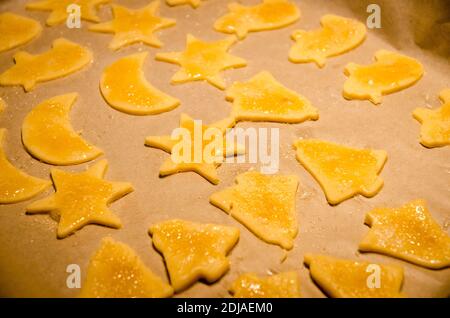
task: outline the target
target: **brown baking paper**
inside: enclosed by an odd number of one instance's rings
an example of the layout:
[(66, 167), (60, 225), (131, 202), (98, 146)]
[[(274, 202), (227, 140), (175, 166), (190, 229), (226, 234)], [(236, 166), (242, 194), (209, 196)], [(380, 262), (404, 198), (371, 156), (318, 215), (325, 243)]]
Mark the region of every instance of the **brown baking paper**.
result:
[[(262, 70), (270, 71), (278, 81), (308, 98), (321, 114), (318, 121), (299, 124), (239, 123), (238, 127), (275, 127), (280, 129), (280, 173), (298, 175), (300, 182), (297, 198), (299, 230), (294, 246), (282, 263), (284, 253), (279, 247), (264, 243), (238, 222), (207, 202), (210, 194), (233, 184), (236, 175), (259, 166), (248, 164), (224, 164), (218, 170), (221, 181), (216, 187), (195, 173), (182, 173), (163, 178), (158, 177), (159, 167), (169, 155), (160, 150), (143, 146), (145, 136), (170, 134), (178, 125), (180, 114), (185, 113), (208, 124), (228, 116), (232, 105), (225, 101), (224, 92), (206, 83), (198, 82), (173, 86), (168, 83), (179, 66), (153, 60), (156, 52), (183, 51), (187, 32), (205, 40), (222, 39), (224, 35), (213, 30), (213, 22), (227, 11), (227, 0), (207, 0), (196, 11), (189, 6), (172, 7), (161, 4), (161, 16), (176, 19), (176, 26), (157, 32), (165, 47), (158, 49), (142, 45), (133, 45), (116, 52), (107, 49), (113, 35), (86, 31), (90, 23), (83, 21), (81, 29), (68, 29), (64, 24), (53, 27), (45, 27), (41, 36), (28, 44), (0, 54), (0, 73), (13, 65), (12, 56), (21, 49), (34, 54), (48, 50), (53, 40), (61, 36), (86, 46), (94, 52), (94, 62), (87, 68), (65, 78), (40, 84), (28, 94), (20, 87), (0, 87), (0, 95), (8, 105), (0, 117), (0, 127), (7, 128), (6, 152), (13, 164), (33, 175), (48, 179), (50, 166), (33, 159), (21, 144), (21, 125), (26, 114), (41, 101), (50, 97), (71, 92), (78, 92), (80, 96), (71, 113), (71, 123), (89, 141), (103, 150), (110, 165), (106, 179), (132, 182), (136, 190), (110, 206), (121, 219), (124, 227), (120, 230), (94, 225), (87, 226), (70, 237), (60, 240), (56, 238), (56, 222), (47, 215), (25, 215), (25, 206), (52, 193), (52, 189), (34, 199), (22, 203), (0, 206), (0, 295), (16, 297), (73, 297), (80, 291), (66, 286), (68, 264), (79, 264), (84, 281), (90, 256), (96, 251), (102, 238), (108, 235), (131, 246), (156, 274), (168, 280), (162, 256), (154, 249), (147, 231), (150, 225), (166, 219), (179, 218), (198, 222), (223, 224), (237, 227), (241, 230), (240, 240), (230, 254), (231, 269), (215, 284), (199, 282), (176, 296), (187, 297), (229, 297), (228, 287), (241, 273), (252, 272), (262, 275), (295, 269), (300, 274), (302, 295), (306, 297), (321, 297), (325, 296), (311, 279), (303, 261), (304, 253), (322, 253), (341, 258), (401, 265), (405, 271), (403, 292), (412, 297), (444, 297), (450, 294), (450, 269), (430, 270), (393, 258), (372, 253), (362, 254), (357, 251), (358, 244), (370, 228), (363, 224), (365, 213), (378, 206), (396, 207), (416, 198), (426, 199), (433, 217), (446, 230), (450, 221), (450, 147), (426, 149), (418, 142), (420, 125), (411, 115), (415, 107), (439, 107), (438, 94), (443, 88), (450, 87), (450, 33), (449, 28), (450, 6), (448, 1), (378, 1), (382, 11), (382, 28), (369, 30), (366, 41), (359, 47), (346, 54), (328, 60), (323, 70), (312, 64), (292, 64), (287, 58), (292, 30), (318, 28), (321, 15), (332, 13), (365, 21), (368, 15), (366, 8), (371, 1), (339, 1), (313, 0), (295, 1), (301, 10), (301, 19), (293, 25), (274, 31), (252, 33), (231, 48), (231, 53), (248, 61), (248, 67), (224, 72), (227, 83), (246, 80)], [(296, 160), (292, 142), (301, 137), (319, 138), (355, 147), (367, 147), (387, 150), (388, 160), (381, 174), (385, 184), (380, 193), (371, 199), (358, 196), (335, 206), (328, 205), (322, 190), (313, 178)], [(144, 70), (146, 78), (156, 87), (181, 100), (181, 105), (173, 111), (153, 116), (132, 116), (117, 111), (108, 106), (99, 92), (99, 79), (105, 67), (119, 58), (139, 51), (149, 51)], [(384, 97), (381, 105), (376, 106), (368, 101), (347, 101), (342, 96), (344, 66), (350, 62), (365, 64), (372, 63), (374, 52), (379, 49), (394, 50), (418, 59), (424, 66), (425, 74), (419, 82), (410, 88)], [(37, 19), (44, 25), (48, 12), (25, 11), (25, 0), (0, 1), (0, 11), (10, 11)], [(149, 2), (144, 0), (121, 1), (114, 2), (138, 9)], [(103, 6), (99, 14), (103, 22), (111, 18), (109, 6)], [(90, 164), (60, 168), (69, 171), (82, 171)], [(254, 4), (259, 1), (248, 0), (241, 3)]]

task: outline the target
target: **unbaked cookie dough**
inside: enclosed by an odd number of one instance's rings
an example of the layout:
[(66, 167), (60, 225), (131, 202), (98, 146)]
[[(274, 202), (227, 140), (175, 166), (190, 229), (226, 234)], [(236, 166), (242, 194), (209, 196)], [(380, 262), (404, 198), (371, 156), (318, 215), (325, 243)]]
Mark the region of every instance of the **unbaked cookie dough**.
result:
[(192, 7), (195, 8), (199, 7), (202, 1), (203, 0), (166, 0), (166, 3), (170, 6), (176, 6), (181, 5), (188, 4)]
[(244, 274), (238, 277), (233, 283), (230, 289), (230, 293), (236, 298), (298, 298), (301, 296), (299, 278), (297, 272), (293, 271), (291, 272), (284, 272), (265, 277), (260, 277), (254, 274)]
[(0, 52), (6, 51), (24, 44), (30, 41), (40, 35), (42, 28), (39, 22), (35, 20), (9, 12), (5, 12), (0, 14)]

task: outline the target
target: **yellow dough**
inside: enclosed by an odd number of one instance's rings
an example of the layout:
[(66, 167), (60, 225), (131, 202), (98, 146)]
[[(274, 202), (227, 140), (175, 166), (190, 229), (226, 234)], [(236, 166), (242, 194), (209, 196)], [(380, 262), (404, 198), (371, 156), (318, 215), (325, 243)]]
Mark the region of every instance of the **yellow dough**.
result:
[(48, 99), (36, 106), (25, 118), (22, 128), (22, 138), (24, 145), (28, 152), (38, 159), (44, 162), (56, 165), (70, 165), (83, 163), (94, 159), (102, 154), (102, 151), (84, 140), (79, 134), (74, 131), (69, 121), (69, 113), (78, 96), (77, 92), (72, 94), (61, 95)]
[(289, 60), (295, 63), (303, 63), (314, 62), (321, 68), (325, 65), (327, 58), (342, 54), (358, 46), (364, 41), (366, 34), (366, 28), (364, 24), (356, 20), (329, 14), (321, 17), (321, 28), (316, 30), (309, 31), (299, 30), (294, 31), (291, 38), (296, 42), (289, 51)]
[(365, 223), (371, 227), (368, 233), (359, 246), (359, 250), (367, 252), (375, 252), (385, 254), (405, 260), (418, 265), (434, 269), (438, 269), (450, 266), (450, 237), (439, 225), (433, 218), (427, 208), (424, 200), (416, 200), (397, 208), (377, 208), (367, 213)]
[(380, 50), (375, 53), (375, 63), (366, 66), (353, 63), (348, 63), (345, 69), (345, 74), (349, 77), (344, 84), (343, 96), (347, 99), (367, 99), (376, 104), (381, 104), (382, 95), (389, 94), (401, 90), (410, 86), (417, 82), (423, 75), (423, 65), (416, 60), (407, 56), (385, 50)]
[(99, 22), (100, 20), (97, 14), (97, 9), (100, 5), (105, 4), (111, 2), (111, 0), (42, 0), (38, 1), (31, 2), (26, 5), (26, 9), (30, 10), (47, 11), (52, 11), (46, 22), (47, 26), (53, 26), (61, 23), (67, 20), (69, 14), (67, 10), (68, 6), (74, 4), (80, 6), (81, 19), (93, 22)]
[(28, 42), (37, 37), (41, 33), (42, 29), (41, 25), (35, 20), (8, 12), (0, 13), (0, 52), (2, 52), (19, 46)]
[(420, 143), (425, 146), (430, 148), (433, 147), (439, 147), (447, 145), (450, 145), (450, 89), (446, 89), (441, 91), (439, 96), (443, 105), (439, 108), (435, 110), (424, 108), (416, 108), (413, 113), (413, 117), (421, 123)]
[(144, 61), (148, 53), (144, 52), (131, 55), (121, 58), (106, 68), (103, 73), (100, 83), (100, 88), (103, 96), (110, 106), (120, 111), (134, 115), (148, 115), (157, 114), (171, 110), (175, 108), (180, 104), (179, 100), (168, 95), (160, 91), (151, 85), (145, 78), (143, 70)]
[(108, 205), (113, 202), (132, 191), (133, 189), (131, 183), (121, 182), (110, 182), (103, 179), (108, 165), (106, 160), (101, 160), (83, 172), (77, 173), (71, 173), (56, 169), (50, 170), (56, 191), (54, 194), (44, 199), (34, 202), (27, 207), (27, 213), (32, 214), (37, 213), (48, 212), (55, 219), (59, 221), (57, 232), (57, 238), (64, 238), (88, 224), (97, 224), (117, 228), (122, 226), (119, 218), (108, 209)]
[(387, 159), (387, 153), (383, 150), (361, 149), (357, 149), (315, 139), (306, 139), (304, 140), (298, 140), (294, 145), (297, 150), (297, 159), (313, 176), (318, 182), (325, 193), (327, 199), (330, 204), (337, 204), (358, 194), (362, 194), (366, 197), (371, 197), (377, 194), (381, 189), (383, 185), (383, 181), (378, 175), (381, 171)]
[(112, 5), (113, 14), (114, 16), (113, 20), (108, 22), (97, 24), (90, 26), (89, 30), (97, 32), (114, 33), (114, 37), (109, 46), (111, 49), (116, 50), (122, 47), (136, 43), (141, 42), (148, 45), (161, 48), (162, 44), (159, 40), (153, 33), (157, 30), (175, 25), (175, 20), (163, 18), (156, 15), (159, 9), (160, 1), (157, 0), (152, 2), (147, 6), (137, 10), (132, 10), (122, 6), (116, 5)]
[(188, 287), (198, 280), (203, 279), (210, 283), (217, 281), (229, 268), (230, 264), (226, 256), (238, 241), (239, 237), (239, 230), (233, 227), (210, 224), (202, 224), (179, 220), (169, 220), (150, 227), (149, 232), (152, 237), (153, 243), (157, 250), (163, 254), (173, 288), (178, 292)]
[(0, 114), (5, 110), (6, 106), (6, 104), (2, 98), (0, 96)]
[(50, 181), (37, 178), (28, 175), (14, 167), (8, 160), (3, 149), (4, 139), (5, 139), (6, 129), (0, 129), (0, 204), (6, 204), (20, 202), (31, 198), (41, 193), (51, 185)]
[(197, 8), (201, 4), (202, 0), (166, 0), (166, 3), (171, 6), (174, 6), (188, 4), (192, 6), (193, 8)]
[(298, 231), (298, 226), (295, 205), (295, 199), (298, 186), (298, 178), (294, 175), (264, 175), (258, 172), (247, 172), (236, 177), (236, 185), (215, 193), (210, 198), (210, 202), (226, 212), (243, 224), (251, 231), (265, 242), (278, 245), (285, 249), (292, 249), (294, 241)]
[(233, 105), (232, 116), (236, 117), (236, 121), (243, 121), (247, 120), (254, 121), (267, 121), (291, 123), (299, 123), (308, 120), (317, 120), (319, 117), (318, 111), (306, 98), (295, 92), (285, 87), (280, 83), (267, 71), (262, 71), (246, 82), (236, 82), (227, 90), (226, 95), (227, 100), (232, 101)]
[(0, 75), (0, 85), (7, 86), (22, 85), (26, 91), (30, 91), (35, 88), (36, 83), (55, 79), (66, 76), (79, 70), (92, 61), (92, 53), (86, 48), (63, 38), (59, 38), (53, 42), (52, 47), (49, 51), (36, 55), (32, 55), (24, 51), (21, 51), (14, 55), (15, 65), (1, 74)]
[(173, 293), (173, 288), (152, 272), (142, 261), (130, 247), (122, 243), (114, 241), (112, 238), (107, 237), (102, 240), (100, 247), (90, 261), (86, 279), (82, 286), (80, 297), (87, 298), (155, 298), (170, 297)]
[[(200, 149), (202, 154), (207, 146), (214, 144), (214, 141), (205, 139), (204, 132), (211, 127), (218, 128), (225, 135), (227, 128), (232, 128), (235, 124), (234, 118), (229, 117), (224, 119), (211, 125), (198, 125), (201, 135), (196, 137), (197, 132), (195, 129), (195, 120), (191, 118), (186, 114), (182, 114), (180, 120), (180, 127), (190, 132), (191, 144), (191, 150), (190, 157), (192, 161), (182, 162), (177, 163), (172, 160), (172, 157), (166, 160), (160, 168), (160, 176), (165, 176), (181, 172), (193, 171), (199, 174), (209, 181), (214, 184), (218, 184), (219, 182), (216, 169), (221, 163), (217, 161), (213, 162), (208, 162), (202, 157), (198, 162), (195, 160), (196, 154), (195, 145), (197, 144), (195, 137), (201, 142)], [(180, 142), (182, 137), (176, 138), (172, 138), (170, 134), (166, 136), (150, 136), (146, 138), (145, 143), (148, 146), (166, 151), (171, 154), (175, 145)], [(242, 149), (238, 147), (229, 147), (224, 143), (224, 147), (221, 154), (215, 153), (218, 156), (225, 157), (243, 153)]]
[(171, 84), (183, 83), (193, 81), (205, 80), (220, 89), (224, 90), (226, 85), (220, 73), (222, 71), (231, 68), (245, 67), (247, 63), (245, 60), (227, 53), (229, 49), (236, 41), (236, 37), (228, 37), (222, 40), (211, 42), (205, 42), (195, 38), (192, 34), (187, 34), (186, 51), (181, 52), (159, 53), (155, 55), (157, 60), (180, 65), (181, 69), (172, 77)]
[(234, 2), (228, 5), (229, 10), (230, 12), (218, 19), (214, 25), (215, 30), (225, 33), (235, 33), (239, 39), (243, 39), (247, 36), (248, 32), (271, 30), (284, 27), (297, 21), (300, 17), (300, 12), (295, 3), (287, 0), (263, 0), (260, 4), (253, 6), (244, 6), (238, 3)]
[[(329, 296), (335, 298), (398, 298), (406, 296), (400, 292), (403, 280), (403, 270), (400, 266), (375, 264), (367, 262), (361, 262), (350, 260), (339, 259), (323, 255), (316, 255), (306, 254), (304, 258), (305, 263), (309, 268), (311, 277), (322, 290)], [(379, 288), (373, 285), (367, 284), (371, 281), (371, 275), (376, 274), (371, 265), (379, 268)]]
[(242, 274), (232, 285), (230, 292), (236, 298), (300, 298), (300, 286), (298, 274), (295, 272), (285, 272), (266, 277), (259, 277), (253, 274)]

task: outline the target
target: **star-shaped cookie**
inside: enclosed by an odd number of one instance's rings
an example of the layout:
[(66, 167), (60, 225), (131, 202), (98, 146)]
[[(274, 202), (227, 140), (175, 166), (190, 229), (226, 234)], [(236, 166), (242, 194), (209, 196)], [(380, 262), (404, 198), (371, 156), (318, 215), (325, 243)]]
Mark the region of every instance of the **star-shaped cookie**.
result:
[(214, 205), (223, 210), (242, 223), (251, 231), (265, 242), (278, 245), (285, 249), (292, 249), (294, 241), (298, 231), (297, 215), (295, 207), (295, 198), (298, 185), (298, 178), (294, 175), (265, 175), (258, 172), (247, 172), (236, 177), (236, 185), (215, 193), (211, 195), (210, 202)]
[(97, 32), (114, 33), (114, 37), (109, 46), (112, 50), (116, 50), (125, 46), (140, 42), (155, 47), (161, 47), (162, 43), (154, 34), (155, 31), (175, 25), (175, 20), (163, 18), (158, 16), (157, 13), (159, 9), (160, 1), (157, 0), (140, 9), (134, 10), (118, 5), (112, 5), (113, 15), (114, 17), (112, 21), (93, 25), (89, 27), (89, 30)]
[(237, 41), (235, 37), (228, 37), (222, 40), (211, 42), (206, 42), (198, 39), (188, 33), (185, 51), (181, 52), (159, 53), (155, 55), (157, 60), (180, 65), (181, 69), (171, 78), (171, 83), (175, 84), (193, 81), (205, 80), (220, 89), (224, 90), (226, 85), (220, 73), (227, 69), (247, 66), (247, 62), (243, 59), (229, 54), (228, 51), (233, 44)]
[(387, 153), (383, 150), (361, 149), (353, 148), (325, 141), (314, 139), (297, 140), (294, 145), (297, 150), (297, 160), (311, 173), (321, 186), (329, 203), (334, 205), (352, 197), (357, 194), (361, 194), (367, 197), (371, 197), (377, 194), (381, 189), (383, 185), (383, 181), (378, 175), (381, 171), (387, 159)]
[(202, 1), (203, 0), (166, 0), (166, 3), (170, 6), (175, 6), (187, 4), (191, 5), (191, 7), (195, 8), (199, 7)]
[(439, 225), (433, 218), (427, 208), (424, 200), (416, 200), (397, 208), (377, 208), (367, 213), (365, 223), (371, 227), (368, 233), (359, 245), (359, 250), (367, 252), (375, 252), (385, 254), (405, 260), (418, 265), (434, 269), (444, 268), (450, 266), (450, 237)]
[(240, 276), (235, 280), (230, 289), (230, 293), (236, 298), (300, 298), (300, 286), (298, 272), (291, 271), (293, 272), (284, 272), (266, 277), (260, 277), (254, 274), (244, 274)]
[(299, 123), (308, 120), (317, 120), (319, 116), (317, 109), (304, 97), (297, 93), (287, 88), (280, 83), (267, 71), (262, 71), (246, 82), (235, 82), (226, 92), (226, 99), (233, 102), (232, 116), (238, 121), (268, 121), (290, 123)]
[(111, 2), (111, 0), (41, 0), (39, 1), (31, 2), (26, 5), (26, 9), (32, 10), (47, 11), (52, 11), (46, 22), (47, 25), (52, 26), (59, 24), (67, 20), (69, 14), (68, 11), (68, 6), (74, 4), (80, 6), (81, 19), (93, 22), (99, 22), (100, 20), (97, 14), (97, 9), (100, 5), (105, 4)]
[(163, 254), (173, 288), (178, 292), (188, 287), (196, 281), (202, 278), (211, 283), (217, 281), (229, 268), (229, 261), (226, 256), (238, 241), (239, 237), (239, 230), (233, 227), (210, 224), (203, 224), (180, 220), (170, 220), (151, 226), (149, 230), (155, 248)]
[(338, 259), (331, 256), (306, 254), (304, 258), (304, 262), (309, 268), (311, 277), (322, 290), (329, 296), (335, 298), (399, 298), (406, 296), (400, 292), (403, 280), (403, 268), (393, 265), (384, 265), (365, 262), (342, 259)]
[[(244, 152), (240, 146), (227, 145), (224, 137), (222, 145), (217, 145), (215, 141), (217, 137), (205, 132), (212, 128), (219, 132), (224, 136), (227, 129), (233, 127), (235, 124), (234, 118), (229, 117), (208, 126), (191, 118), (187, 114), (182, 114), (180, 120), (180, 128), (184, 134), (172, 137), (171, 135), (161, 136), (150, 136), (145, 139), (145, 145), (163, 150), (171, 154), (171, 158), (167, 159), (160, 168), (160, 176), (165, 176), (181, 172), (193, 171), (199, 174), (209, 181), (214, 184), (218, 184), (219, 180), (216, 169), (220, 165), (223, 158)], [(211, 156), (205, 157), (205, 150)], [(221, 148), (216, 150), (215, 145)], [(206, 150), (211, 148), (211, 152)], [(188, 133), (187, 137), (184, 133)], [(185, 146), (190, 149), (185, 149)]]
[(123, 243), (117, 242), (109, 237), (107, 237), (102, 240), (100, 247), (93, 256), (90, 261), (85, 281), (82, 285), (82, 288), (79, 296), (83, 298), (155, 298), (170, 297), (173, 293), (173, 288), (152, 272), (142, 261), (130, 247)]
[(108, 205), (113, 202), (132, 191), (133, 189), (131, 183), (121, 182), (110, 182), (103, 179), (108, 165), (106, 160), (101, 160), (83, 172), (79, 173), (73, 173), (67, 172), (57, 169), (52, 169), (51, 174), (56, 191), (54, 194), (44, 199), (34, 202), (27, 207), (27, 213), (31, 214), (47, 212), (59, 222), (57, 232), (57, 238), (64, 238), (88, 224), (97, 224), (117, 228), (122, 226), (120, 219), (108, 209)]
[(426, 108), (416, 108), (413, 113), (413, 117), (421, 123), (420, 142), (423, 145), (430, 148), (433, 147), (439, 147), (447, 145), (450, 145), (450, 89), (441, 90), (439, 97), (443, 104), (440, 108), (433, 110)]

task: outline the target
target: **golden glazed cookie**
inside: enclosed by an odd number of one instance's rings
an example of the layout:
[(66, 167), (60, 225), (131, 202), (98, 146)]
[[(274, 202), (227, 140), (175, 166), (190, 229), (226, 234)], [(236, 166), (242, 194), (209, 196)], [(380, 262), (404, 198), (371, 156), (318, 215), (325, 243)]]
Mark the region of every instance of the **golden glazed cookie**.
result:
[(426, 147), (432, 148), (433, 147), (438, 147), (450, 145), (450, 89), (445, 89), (440, 92), (439, 97), (443, 104), (440, 108), (433, 110), (426, 108), (416, 108), (413, 113), (413, 117), (422, 124), (420, 134), (420, 143)]
[(79, 296), (85, 298), (155, 298), (170, 297), (173, 293), (173, 288), (152, 272), (142, 261), (130, 247), (125, 244), (115, 241), (111, 238), (107, 237), (102, 240), (100, 247), (93, 256), (90, 261), (85, 281), (82, 285), (81, 291)]
[(96, 32), (114, 33), (114, 37), (108, 47), (113, 50), (117, 50), (125, 46), (141, 42), (148, 45), (156, 47), (161, 47), (163, 43), (153, 34), (158, 30), (175, 25), (175, 20), (163, 18), (157, 15), (159, 9), (160, 1), (157, 0), (140, 9), (134, 10), (118, 5), (112, 5), (113, 15), (114, 16), (112, 21), (96, 24), (89, 27), (89, 30)]
[(439, 225), (433, 218), (427, 208), (424, 200), (415, 200), (398, 208), (378, 208), (371, 211), (366, 214), (365, 223), (371, 227), (368, 233), (359, 245), (359, 250), (366, 252), (373, 252), (380, 253), (396, 257), (427, 268), (436, 269), (444, 268), (450, 266), (450, 237)]
[(283, 272), (272, 276), (260, 277), (254, 274), (244, 274), (240, 276), (235, 280), (230, 289), (230, 293), (236, 298), (298, 298), (301, 296), (300, 291), (300, 286), (298, 274), (295, 272)]
[(3, 149), (6, 131), (3, 127), (0, 131), (0, 204), (8, 204), (23, 201), (31, 198), (41, 193), (51, 185), (50, 181), (41, 179), (27, 175), (27, 174), (16, 168), (9, 162)]
[(375, 264), (367, 262), (363, 262), (334, 258), (329, 256), (306, 254), (304, 258), (305, 263), (309, 268), (311, 277), (320, 288), (329, 296), (335, 298), (396, 298), (405, 296), (400, 292), (403, 280), (403, 270), (400, 266)]
[(83, 172), (79, 173), (71, 173), (56, 169), (50, 170), (56, 191), (53, 195), (38, 201), (34, 202), (27, 207), (27, 213), (32, 214), (46, 212), (50, 214), (54, 219), (58, 220), (57, 237), (64, 238), (85, 226), (89, 224), (97, 224), (119, 229), (122, 225), (120, 219), (112, 212), (108, 208), (109, 204), (119, 199), (133, 190), (132, 184), (124, 182), (110, 182), (103, 179), (108, 165), (106, 160), (101, 160)]
[(297, 93), (287, 88), (280, 83), (267, 71), (262, 71), (246, 82), (235, 82), (226, 92), (226, 99), (233, 102), (232, 115), (237, 121), (265, 121), (289, 123), (299, 123), (308, 120), (317, 120), (319, 117), (318, 110), (312, 106), (309, 100)]
[(366, 34), (366, 28), (364, 24), (356, 20), (329, 14), (322, 16), (320, 23), (322, 27), (320, 29), (309, 31), (301, 30), (297, 30), (292, 33), (292, 39), (296, 42), (289, 51), (289, 60), (295, 63), (303, 63), (314, 62), (321, 68), (325, 66), (327, 58), (339, 55), (351, 50), (358, 46), (364, 41)]
[(356, 195), (361, 194), (366, 197), (371, 197), (377, 194), (381, 189), (383, 185), (383, 181), (378, 175), (381, 171), (387, 159), (387, 153), (383, 150), (361, 149), (352, 148), (329, 142), (315, 139), (304, 139), (293, 143), (297, 150), (297, 159), (313, 176), (318, 182), (322, 188), (329, 203), (334, 205), (339, 203)]
[(60, 165), (70, 165), (83, 163), (94, 159), (102, 154), (101, 150), (84, 140), (78, 133), (73, 130), (69, 120), (69, 113), (78, 96), (77, 92), (68, 94), (56, 96), (44, 101), (34, 108), (26, 117), (22, 126), (22, 140), (25, 147), (28, 152), (38, 159), (49, 164)]
[(262, 2), (254, 6), (245, 6), (235, 2), (229, 4), (228, 7), (230, 12), (218, 19), (214, 25), (215, 30), (225, 33), (235, 33), (239, 39), (243, 39), (247, 36), (248, 32), (253, 32), (277, 29), (287, 26), (297, 21), (300, 17), (300, 11), (295, 4), (296, 3), (286, 0), (262, 0)]
[(211, 195), (210, 202), (214, 205), (228, 213), (244, 225), (257, 236), (267, 243), (276, 244), (288, 250), (293, 248), (294, 240), (298, 232), (298, 226), (297, 215), (295, 207), (295, 198), (298, 185), (298, 178), (294, 175), (264, 175), (258, 172), (248, 172), (236, 176), (236, 185), (215, 193)]
[(152, 237), (153, 243), (157, 250), (163, 254), (173, 288), (178, 292), (188, 287), (198, 280), (203, 278), (210, 283), (217, 281), (230, 267), (229, 261), (226, 256), (238, 241), (239, 237), (239, 229), (220, 225), (195, 223), (181, 220), (170, 220), (159, 223), (150, 227), (149, 232)]
[(0, 13), (0, 52), (6, 51), (24, 44), (30, 41), (40, 35), (42, 28), (38, 21), (23, 16), (17, 15), (13, 13), (8, 12)]
[(37, 83), (48, 81), (62, 77), (64, 77), (81, 69), (92, 61), (92, 54), (90, 50), (82, 46), (63, 38), (60, 38), (54, 41), (50, 50), (40, 54), (32, 55), (24, 51), (20, 51), (14, 55), (15, 65), (8, 69), (0, 75), (0, 85), (5, 86), (11, 86), (20, 85), (24, 87), (25, 91), (30, 91), (34, 89)]
[(143, 70), (144, 63), (148, 53), (138, 53), (124, 57), (116, 61), (105, 69), (100, 80), (100, 88), (102, 95), (110, 106), (122, 112), (134, 115), (151, 115), (169, 111), (175, 108), (180, 104), (179, 100), (168, 95), (162, 92), (150, 84), (145, 78)]
[(424, 71), (421, 63), (415, 59), (410, 57), (386, 50), (380, 50), (375, 53), (375, 63), (368, 65), (360, 65), (353, 63), (349, 63), (345, 68), (345, 73), (348, 77), (344, 85), (343, 96), (347, 99), (367, 99), (376, 104), (381, 104), (382, 96), (384, 95), (396, 92), (406, 88), (417, 82), (422, 76)]

